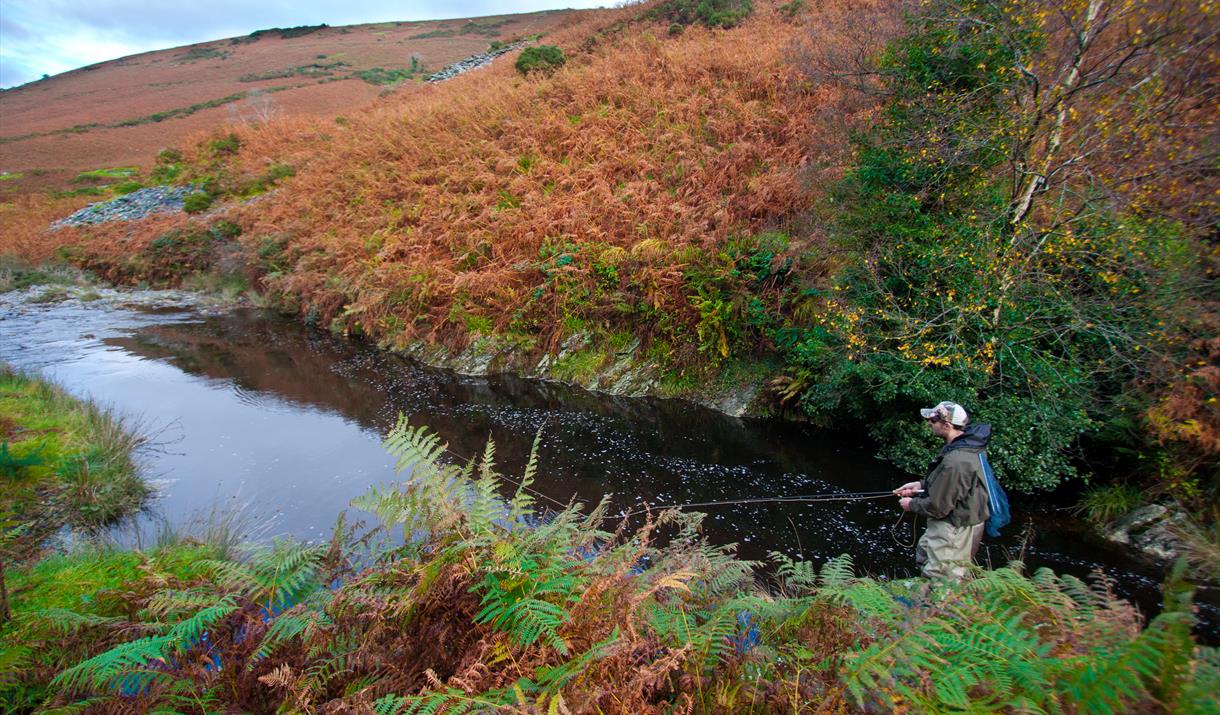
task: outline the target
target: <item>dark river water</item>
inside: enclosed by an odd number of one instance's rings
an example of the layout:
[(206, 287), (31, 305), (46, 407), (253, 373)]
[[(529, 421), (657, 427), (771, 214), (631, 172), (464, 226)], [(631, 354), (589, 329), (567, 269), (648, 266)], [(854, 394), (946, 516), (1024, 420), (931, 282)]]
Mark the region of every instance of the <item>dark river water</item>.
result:
[[(468, 377), (430, 368), (254, 310), (214, 312), (182, 306), (189, 298), (179, 294), (105, 294), (101, 301), (30, 304), (19, 294), (0, 294), (0, 360), (51, 379), (75, 395), (91, 398), (140, 425), (156, 444), (142, 458), (160, 492), (141, 524), (167, 522), (184, 529), (215, 511), (238, 510), (253, 537), (327, 538), (338, 514), (372, 485), (400, 480), (378, 442), (401, 412), (438, 432), (455, 455), (466, 458), (481, 452), (488, 437), (494, 439), (500, 471), (512, 477), (521, 473), (536, 432), (542, 430), (537, 488), (541, 502), (596, 501), (609, 494), (618, 509), (726, 500), (889, 489), (911, 478), (875, 458), (863, 435), (822, 433), (804, 424), (735, 418), (678, 401), (612, 397), (549, 382), (502, 377)], [(760, 559), (773, 550), (817, 562), (848, 552), (861, 572), (899, 577), (916, 574), (911, 548), (898, 544), (893, 528), (900, 514), (895, 498), (866, 501), (737, 505), (706, 508), (705, 533), (715, 543), (738, 543), (741, 557)], [(1017, 554), (1026, 525), (1033, 538), (1025, 550), (1026, 565), (1084, 576), (1099, 570), (1115, 581), (1115, 590), (1151, 613), (1158, 603), (1161, 568), (1091, 536), (1068, 511), (1013, 494), (1014, 521), (1002, 539), (986, 541), (979, 559), (1000, 566)], [(1220, 640), (1220, 600), (1213, 591), (1200, 594), (1200, 632), (1208, 642)], [(909, 517), (899, 537), (911, 540)]]

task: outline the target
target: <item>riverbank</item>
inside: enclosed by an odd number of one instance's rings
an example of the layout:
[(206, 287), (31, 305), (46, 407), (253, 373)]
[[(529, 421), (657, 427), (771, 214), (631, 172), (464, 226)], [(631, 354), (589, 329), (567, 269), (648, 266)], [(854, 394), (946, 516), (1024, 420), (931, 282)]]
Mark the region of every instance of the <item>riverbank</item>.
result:
[[(509, 433), (531, 434), (540, 425), (521, 423), (521, 409), (587, 410), (597, 403), (618, 405), (604, 413), (624, 422), (618, 428), (634, 434), (634, 425), (665, 424), (668, 431), (685, 422), (677, 415), (694, 409), (685, 402), (701, 403), (727, 415), (740, 414), (717, 400), (672, 401), (658, 414), (661, 404), (623, 386), (667, 386), (646, 369), (633, 370), (631, 360), (640, 353), (638, 343), (621, 340), (591, 349), (591, 335), (561, 344), (557, 358), (542, 361), (562, 375), (549, 374), (511, 345), (488, 338), (453, 356), (440, 348), (412, 350), (383, 345), (378, 350), (353, 336), (334, 335), (334, 341), (318, 341), (319, 332), (299, 326), (295, 321), (258, 318), (248, 309), (263, 300), (257, 295), (227, 291), (141, 290), (107, 287), (60, 268), (43, 266), (40, 270), (9, 268), (10, 283), (27, 286), (5, 295), (12, 310), (7, 316), (14, 330), (51, 330), (48, 340), (65, 348), (73, 343), (81, 325), (88, 343), (103, 342), (160, 361), (167, 359), (190, 372), (222, 380), (237, 379), (244, 389), (288, 396), (344, 415), (378, 431), (386, 429), (373, 415), (403, 410), (451, 426), (465, 419), (447, 409), (489, 411), (481, 420), (507, 440)], [(790, 479), (738, 472), (734, 460), (765, 463), (782, 453), (800, 451), (821, 454), (825, 448), (810, 442), (799, 425), (758, 427), (776, 435), (737, 454), (741, 437), (731, 426), (748, 424), (731, 419), (712, 426), (696, 422), (691, 428), (721, 435), (705, 448), (716, 450), (716, 465), (681, 462), (682, 480), (652, 465), (698, 455), (670, 455), (660, 444), (645, 448), (656, 451), (646, 462), (624, 466), (650, 478), (625, 484), (593, 485), (583, 497), (596, 500), (608, 491), (624, 490), (657, 503), (789, 492)], [(197, 426), (190, 435), (209, 464), (227, 474), (226, 488), (239, 490), (250, 461), (265, 458), (267, 470), (283, 463), (283, 452), (263, 455), (258, 445), (250, 444), (230, 464), (212, 453), (212, 442), (223, 443), (235, 438), (225, 432)], [(876, 479), (875, 487), (893, 486), (903, 475), (864, 477), (861, 462), (869, 461), (871, 445), (863, 438), (852, 443), (862, 449), (841, 464), (794, 461), (781, 470), (818, 475), (820, 488), (839, 483), (829, 472), (846, 469), (861, 478)], [(1138, 592), (1123, 592), (1146, 608), (1156, 609), (1155, 583), (1176, 557), (1161, 550), (1140, 563)], [(687, 381), (708, 392), (739, 398), (760, 387), (759, 372), (726, 370), (727, 378), (705, 384)], [(144, 318), (117, 318), (117, 325), (157, 324), (157, 315), (171, 315), (182, 328), (158, 327), (153, 333), (131, 341), (105, 326), (118, 312)], [(1059, 554), (1048, 562), (1056, 569), (1097, 560), (1097, 565), (1122, 561), (1116, 550), (1092, 546), (1069, 558)], [(716, 535), (721, 542), (768, 542), (772, 537), (760, 531), (756, 518), (771, 518), (761, 514), (736, 517), (754, 523), (754, 528), (726, 528)], [(158, 424), (177, 422), (183, 415), (137, 400), (125, 401), (126, 411), (158, 414)], [(181, 474), (186, 480), (198, 480), (210, 469), (187, 458), (158, 468)], [(1122, 514), (1086, 511), (1091, 530), (1073, 532), (1079, 537), (1107, 534), (1106, 523)], [(401, 375), (397, 355), (407, 356), (411, 363), (443, 368), (444, 376)], [(269, 512), (303, 513), (304, 504), (286, 502), (271, 492), (258, 498)], [(724, 492), (718, 485), (727, 472), (756, 485), (746, 494)], [(325, 529), (336, 512), (313, 506), (303, 522), (311, 529)], [(41, 357), (37, 340), (14, 352), (33, 359), (32, 366), (58, 364), (52, 353)], [(618, 435), (595, 449), (617, 451), (624, 437), (639, 448), (644, 434)], [(888, 544), (861, 538), (852, 551), (889, 554)], [(146, 375), (134, 384), (125, 383), (107, 399), (142, 391), (153, 375)], [(157, 388), (182, 399), (195, 392), (174, 380)], [(314, 466), (322, 470), (342, 470), (327, 457), (317, 454)], [(243, 418), (238, 412), (224, 412), (203, 419), (225, 422)], [(895, 568), (887, 556), (866, 564), (870, 570)], [(377, 470), (379, 458), (368, 454), (357, 470)], [(208, 508), (210, 496), (196, 497), (186, 511)], [(85, 365), (100, 357), (72, 352), (71, 362)], [(1206, 550), (1188, 549), (1186, 555), (1198, 563), (1206, 563)], [(355, 495), (364, 486), (352, 480), (340, 502)], [(102, 387), (100, 376), (86, 369), (91, 390)], [(185, 326), (214, 316), (215, 324), (196, 330)], [(1019, 547), (1006, 539), (991, 545), (1014, 553)], [(1026, 500), (1024, 509), (1036, 512), (1045, 499)], [(578, 442), (592, 448), (593, 433), (584, 432)], [(409, 400), (385, 400), (386, 393), (413, 395)], [(469, 436), (451, 430), (446, 438), (465, 442)], [(579, 417), (587, 430), (597, 418), (590, 414)], [(170, 506), (175, 518), (190, 518), (180, 507)], [(797, 536), (807, 542), (824, 537), (803, 532)], [(1012, 557), (995, 554), (988, 559), (1000, 564)], [(316, 532), (292, 531), (301, 538), (315, 538)], [(786, 520), (776, 536), (791, 535)], [(628, 401), (608, 396), (616, 392), (632, 396)], [(1060, 497), (1054, 504), (1067, 509), (1072, 504)], [(332, 490), (339, 484), (316, 484), (319, 489)], [(569, 465), (580, 474), (592, 466)], [(1205, 572), (1198, 570), (1196, 578), (1213, 581)], [(503, 398), (491, 398), (496, 390), (507, 390)], [(452, 374), (484, 378), (475, 382)], [(205, 394), (191, 398), (213, 403)], [(571, 494), (563, 488), (559, 495), (565, 501)], [(490, 398), (503, 405), (479, 404)], [(1137, 500), (1126, 505), (1127, 511), (1140, 505)], [(1122, 547), (1133, 554), (1138, 544)], [(308, 374), (311, 387), (300, 385)], [(765, 551), (750, 554), (750, 558), (765, 556)], [(285, 350), (295, 357), (285, 363)], [(1050, 530), (1070, 528), (1059, 523)], [(351, 444), (344, 450), (364, 449)], [(478, 447), (468, 443), (466, 453)]]
[[(95, 709), (171, 707), (180, 712), (358, 709), (393, 713), (432, 709), (632, 713), (824, 711), (933, 712), (1003, 708), (1127, 711), (1155, 707), (1186, 713), (1214, 710), (1220, 666), (1214, 650), (1197, 648), (1190, 638), (1190, 587), (1171, 577), (1163, 613), (1145, 626), (1131, 608), (1105, 591), (1043, 570), (1028, 577), (1010, 567), (982, 573), (962, 587), (928, 586), (920, 580), (890, 581), (857, 576), (847, 556), (816, 564), (774, 556), (779, 581), (773, 590), (758, 591), (755, 566), (700, 537), (701, 516), (669, 512), (618, 531), (600, 508), (588, 514), (571, 507), (539, 523), (530, 481), (549, 466), (532, 458), (524, 475), (498, 476), (490, 444), (480, 465), (469, 470), (436, 461), (438, 441), (428, 429), (398, 424), (384, 444), (412, 481), (373, 489), (354, 503), (380, 518), (373, 532), (338, 524), (329, 542), (314, 545), (286, 542), (250, 549), (234, 560), (202, 546), (181, 546), (140, 554), (106, 553), (60, 556), (21, 576), (21, 583), (57, 587), (38, 591), (40, 609), (22, 604), (21, 647), (13, 677), (0, 692), (25, 698), (15, 710), (88, 704)], [(516, 491), (507, 503), (496, 494)], [(104, 576), (90, 563), (107, 564)]]
[(5, 364), (0, 364), (0, 506), (8, 516), (7, 532), (14, 541), (35, 549), (44, 538), (64, 527), (87, 530), (97, 530), (137, 511), (151, 494), (133, 455), (147, 441), (127, 420), (110, 414), (92, 402), (77, 400), (49, 382), (17, 372)]

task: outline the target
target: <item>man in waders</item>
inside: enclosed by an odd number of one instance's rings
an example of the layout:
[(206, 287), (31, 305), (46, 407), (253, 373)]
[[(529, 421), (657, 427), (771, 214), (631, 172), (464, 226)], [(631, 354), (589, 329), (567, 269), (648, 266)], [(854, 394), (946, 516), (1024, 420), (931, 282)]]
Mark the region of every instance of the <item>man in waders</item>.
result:
[(991, 435), (990, 424), (970, 425), (966, 410), (956, 403), (947, 400), (933, 407), (919, 410), (934, 434), (946, 442), (924, 480), (905, 484), (894, 491), (903, 510), (927, 517), (927, 526), (916, 548), (916, 561), (925, 577), (959, 581), (965, 576), (980, 543), (985, 522), (989, 516), (988, 495), (979, 455), (986, 447)]

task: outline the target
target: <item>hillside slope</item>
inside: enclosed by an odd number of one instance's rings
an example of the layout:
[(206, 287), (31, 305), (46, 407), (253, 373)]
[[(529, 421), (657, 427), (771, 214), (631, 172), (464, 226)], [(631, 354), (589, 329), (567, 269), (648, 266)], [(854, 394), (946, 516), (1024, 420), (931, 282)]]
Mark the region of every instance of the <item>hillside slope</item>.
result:
[[(837, 156), (817, 155), (825, 111), (838, 112), (834, 92), (807, 81), (792, 60), (796, 46), (833, 35), (835, 24), (791, 21), (767, 6), (734, 30), (711, 30), (695, 24), (678, 33), (637, 6), (593, 15), (547, 38), (568, 51), (569, 63), (555, 75), (521, 77), (507, 61), (442, 84), (418, 88), (336, 122), (287, 118), (259, 125), (233, 125), (231, 145), (210, 134), (186, 149), (192, 173), (220, 197), (245, 195), (270, 167), (292, 175), (254, 204), (231, 203), (228, 218), (242, 227), (237, 243), (252, 277), (277, 299), (318, 323), (401, 346), (418, 339), (460, 347), (481, 336), (495, 335), (535, 349), (550, 349), (571, 333), (637, 331), (642, 320), (663, 364), (716, 363), (746, 336), (727, 335), (715, 303), (734, 291), (722, 283), (746, 280), (725, 267), (724, 249), (768, 261), (791, 255), (785, 235), (764, 236), (798, 218), (817, 192), (808, 175), (812, 159), (829, 166), (842, 161), (846, 144), (837, 143)], [(180, 216), (127, 224), (61, 230), (26, 247), (44, 254), (55, 245), (75, 245), (114, 278), (132, 277), (142, 269), (122, 262), (168, 230), (185, 229), (191, 221)], [(703, 270), (705, 285), (692, 285), (688, 274)]]
[[(529, 14), (419, 22), (395, 22), (338, 27), (275, 28), (241, 36), (135, 55), (100, 63), (0, 92), (0, 173), (21, 173), (21, 179), (0, 182), (0, 191), (9, 194), (48, 188), (61, 188), (81, 171), (118, 166), (148, 166), (157, 150), (178, 144), (189, 134), (231, 122), (263, 121), (270, 116), (307, 115), (332, 118), (374, 101), (386, 90), (412, 92), (425, 76), (455, 61), (487, 50), (489, 43), (553, 32), (578, 18), (579, 11), (554, 11)], [(392, 83), (395, 70), (401, 80)]]

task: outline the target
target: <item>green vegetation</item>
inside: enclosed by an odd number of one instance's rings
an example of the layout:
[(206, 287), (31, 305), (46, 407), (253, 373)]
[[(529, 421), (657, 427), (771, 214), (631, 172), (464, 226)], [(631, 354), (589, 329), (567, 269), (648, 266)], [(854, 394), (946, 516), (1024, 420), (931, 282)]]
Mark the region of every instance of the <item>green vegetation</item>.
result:
[[(51, 384), (19, 373), (0, 363), (0, 671), (8, 673), (12, 667), (30, 656), (28, 644), (7, 639), (14, 611), (21, 614), (22, 578), (10, 584), (7, 577), (12, 566), (26, 561), (39, 552), (43, 542), (66, 526), (93, 532), (139, 510), (150, 492), (131, 459), (144, 438), (127, 429), (122, 420), (112, 417), (93, 404), (79, 402)], [(8, 700), (9, 679), (0, 677), (0, 704)], [(9, 593), (17, 605), (14, 609)]]
[[(16, 625), (3, 633), (8, 676), (0, 690), (11, 711), (64, 707), (180, 712), (369, 710), (387, 713), (507, 709), (524, 712), (648, 712), (913, 711), (930, 713), (1000, 711), (1118, 712), (1158, 708), (1176, 712), (1205, 712), (1216, 707), (1220, 654), (1191, 641), (1191, 590), (1176, 573), (1167, 581), (1163, 612), (1141, 629), (1138, 614), (1106, 590), (1043, 570), (1026, 577), (1016, 565), (978, 574), (960, 587), (857, 577), (845, 556), (818, 566), (773, 553), (777, 584), (760, 592), (754, 565), (702, 539), (700, 515), (664, 511), (635, 529), (611, 530), (605, 503), (585, 515), (575, 506), (536, 520), (530, 486), (538, 468), (537, 442), (520, 479), (507, 482), (496, 470), (493, 444), (465, 465), (443, 462), (445, 447), (435, 435), (400, 420), (384, 443), (410, 481), (373, 489), (353, 505), (376, 514), (381, 525), (369, 534), (338, 524), (328, 545), (277, 542), (229, 559), (205, 548), (178, 547), (146, 554), (99, 553), (57, 557), (14, 577), (23, 587)], [(663, 546), (652, 539), (659, 527), (674, 534)]]
[(598, 375), (601, 368), (613, 361), (613, 355), (595, 347), (578, 350), (574, 350), (558, 358), (551, 368), (551, 372), (555, 378), (580, 384), (587, 384)]
[(710, 28), (730, 28), (740, 24), (753, 12), (753, 3), (749, 0), (668, 0), (649, 10), (646, 14), (647, 19), (668, 21), (679, 26), (684, 26), (698, 23)]
[(114, 194), (120, 196), (128, 194), (145, 187), (139, 180), (129, 180), (127, 181), (121, 182), (110, 187)]
[(194, 61), (208, 59), (226, 59), (231, 53), (231, 52), (213, 47), (194, 47), (178, 55), (177, 58), (184, 61)]
[(212, 204), (212, 197), (203, 192), (187, 195), (183, 202), (183, 210), (189, 213), (201, 213), (209, 209)]
[(456, 36), (457, 32), (451, 29), (439, 29), (423, 33), (412, 36), (408, 39), (414, 40), (440, 38), (446, 38)]
[(561, 48), (549, 45), (540, 45), (524, 49), (519, 55), (515, 63), (515, 67), (522, 75), (527, 75), (533, 72), (548, 74), (562, 67), (567, 60)]
[(1126, 514), (1142, 504), (1145, 496), (1137, 489), (1123, 484), (1111, 484), (1092, 488), (1087, 490), (1080, 502), (1078, 509), (1088, 521), (1096, 526), (1103, 526)]
[[(349, 67), (349, 63), (342, 61), (336, 61), (329, 63), (315, 63), (259, 73), (249, 73), (241, 75), (237, 80), (241, 82), (253, 82), (299, 76), (315, 78), (334, 76), (336, 68)], [(320, 57), (325, 58), (326, 54)]]
[(65, 198), (79, 196), (105, 196), (108, 192), (108, 188), (103, 186), (86, 186), (75, 189), (51, 192), (51, 196), (55, 198)]
[(0, 182), (5, 181), (12, 181), (20, 179), (25, 175), (21, 172), (2, 172), (0, 175)]
[(0, 293), (16, 290), (22, 290), (37, 285), (69, 285), (79, 283), (82, 275), (74, 269), (58, 264), (50, 264), (39, 267), (30, 266), (18, 261), (7, 258), (0, 258)]
[(245, 98), (248, 93), (243, 91), (232, 95), (195, 104), (185, 107), (171, 109), (140, 117), (123, 120), (117, 123), (103, 126), (115, 128), (134, 126), (188, 116), (197, 112), (225, 105)]
[(184, 169), (182, 153), (175, 149), (165, 149), (158, 153), (155, 166), (150, 176), (150, 182), (154, 184), (168, 184), (173, 182), (180, 176)]
[(230, 133), (212, 140), (207, 144), (213, 154), (219, 156), (236, 154), (241, 146), (241, 138), (235, 133)]
[(511, 18), (506, 18), (501, 20), (492, 22), (481, 22), (473, 20), (464, 23), (459, 29), (459, 34), (473, 34), (491, 37), (498, 36), (501, 32), (501, 28), (505, 25), (515, 21)]
[(183, 289), (216, 295), (227, 301), (232, 301), (246, 294), (250, 288), (248, 280), (242, 275), (213, 270), (199, 271), (184, 278), (180, 284)]
[(777, 9), (785, 17), (791, 19), (808, 9), (808, 3), (804, 0), (791, 0), (791, 1), (780, 5)]
[(9, 574), (8, 584), (11, 597), (11, 621), (0, 625), (0, 666), (10, 677), (0, 678), (0, 708), (7, 712), (33, 712), (47, 696), (47, 676), (31, 676), (36, 673), (55, 673), (88, 655), (87, 635), (103, 626), (120, 622), (130, 611), (131, 590), (148, 589), (153, 583), (186, 584), (198, 579), (205, 571), (202, 565), (217, 555), (212, 547), (186, 544), (158, 549), (148, 553), (119, 551), (87, 546), (69, 554), (49, 556), (33, 565), (17, 568)]
[(376, 85), (385, 85), (394, 84), (415, 78), (428, 72), (420, 61), (418, 56), (412, 56), (410, 66), (402, 69), (387, 69), (376, 67), (356, 72), (354, 76), (366, 82)]
[[(1115, 118), (1130, 98), (1114, 79), (1113, 57), (1091, 46), (1081, 50), (1101, 63), (1082, 75), (1063, 76), (1051, 95), (1072, 104), (1057, 115), (1031, 98), (1052, 91), (1012, 68), (1030, 66), (1056, 47), (1079, 58), (1072, 37), (1047, 34), (1034, 13), (1013, 13), (997, 5), (938, 1), (909, 21), (908, 34), (890, 44), (875, 65), (885, 96), (883, 119), (855, 138), (858, 159), (822, 209), (822, 216), (846, 262), (827, 284), (805, 287), (793, 310), (808, 322), (791, 322), (774, 334), (788, 365), (787, 393), (801, 410), (817, 420), (841, 422), (843, 413), (860, 416), (889, 459), (918, 474), (933, 452), (909, 425), (914, 408), (951, 396), (969, 406), (975, 419), (999, 425), (991, 450), (998, 474), (1007, 485), (1023, 490), (1048, 489), (1077, 476), (1076, 445), (1081, 434), (1102, 435), (1102, 425), (1136, 406), (1127, 386), (1151, 367), (1157, 355), (1185, 354), (1177, 333), (1188, 326), (1182, 295), (1205, 293), (1197, 245), (1183, 221), (1160, 218), (1089, 189), (1097, 171), (1077, 168), (1078, 159), (1058, 155), (1055, 123), (1088, 111), (1083, 93), (1098, 92), (1115, 103), (1106, 131), (1139, 133)], [(1057, 167), (1052, 190), (1019, 167)], [(1136, 63), (1155, 73), (1158, 61), (1149, 56)], [(1177, 487), (1172, 496), (1191, 499), (1188, 489)]]
[(80, 173), (72, 180), (75, 182), (83, 182), (98, 181), (118, 178), (123, 179), (131, 177), (138, 172), (138, 167), (117, 167), (115, 168), (106, 168), (93, 170)]
[(276, 35), (282, 39), (290, 39), (305, 36), (329, 27), (326, 23), (317, 25), (307, 25), (284, 28), (271, 28), (254, 31), (247, 36), (234, 38), (230, 42), (234, 44), (239, 44), (255, 42), (267, 36)]

